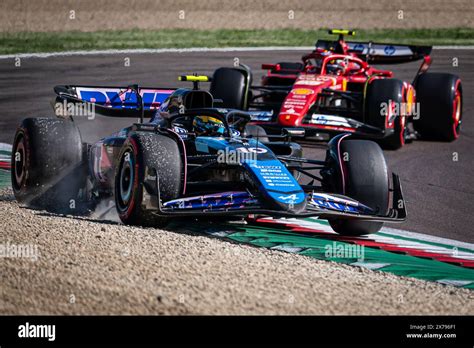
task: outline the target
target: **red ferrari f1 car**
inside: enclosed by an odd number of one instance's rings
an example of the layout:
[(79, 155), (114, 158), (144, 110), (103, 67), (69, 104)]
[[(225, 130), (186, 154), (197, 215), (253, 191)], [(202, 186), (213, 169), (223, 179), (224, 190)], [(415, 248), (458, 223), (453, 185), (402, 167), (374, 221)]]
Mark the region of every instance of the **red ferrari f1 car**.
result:
[[(302, 57), (302, 62), (291, 63), (263, 64), (262, 68), (269, 71), (263, 78), (261, 86), (252, 86), (252, 73), (248, 67), (222, 68), (216, 70), (212, 79), (211, 92), (217, 100), (221, 100), (223, 107), (258, 111), (253, 113), (253, 123), (263, 127), (268, 134), (279, 133), (282, 127), (303, 127), (307, 136), (322, 140), (343, 132), (351, 133), (356, 137), (376, 140), (385, 148), (398, 149), (407, 142), (421, 137), (426, 139), (452, 141), (458, 138), (462, 119), (462, 85), (459, 77), (446, 73), (426, 73), (431, 63), (431, 46), (407, 46), (366, 42), (346, 42), (343, 35), (354, 35), (354, 31), (342, 30), (330, 30), (330, 34), (339, 34), (338, 40), (317, 40), (315, 49)], [(393, 77), (393, 71), (376, 69), (371, 64), (393, 64), (417, 61), (422, 61), (413, 82), (402, 81)]]

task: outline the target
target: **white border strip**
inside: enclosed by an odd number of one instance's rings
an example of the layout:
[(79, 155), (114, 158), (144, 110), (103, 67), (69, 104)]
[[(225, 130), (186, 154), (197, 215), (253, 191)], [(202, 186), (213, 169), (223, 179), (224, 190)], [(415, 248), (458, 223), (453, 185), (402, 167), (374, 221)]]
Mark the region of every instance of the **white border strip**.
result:
[(444, 46), (433, 46), (433, 49), (442, 50), (473, 50), (474, 48), (474, 46), (470, 45), (463, 46), (461, 45), (448, 45)]
[[(429, 235), (421, 233), (403, 230), (384, 226), (380, 232), (396, 237), (403, 237), (416, 240), (414, 241), (402, 241), (402, 239), (386, 241), (390, 237), (378, 235), (377, 233), (366, 236), (366, 239), (372, 239), (375, 241), (384, 242), (405, 247), (414, 247), (414, 243), (428, 242), (441, 244), (446, 247), (452, 247), (463, 248), (468, 250), (474, 252), (474, 244), (467, 242)], [(315, 228), (323, 231), (329, 234), (337, 234), (330, 227), (318, 219), (314, 218), (311, 220), (302, 220), (294, 218), (288, 218), (274, 219), (270, 217), (266, 219), (308, 228)], [(429, 245), (429, 249), (422, 247), (421, 249), (428, 251), (432, 251), (438, 252), (438, 249), (444, 247)], [(453, 250), (445, 249), (444, 253), (453, 256)], [(458, 256), (461, 257), (465, 252), (458, 251)], [(470, 260), (474, 257), (470, 254), (468, 259)]]
[(67, 56), (78, 56), (101, 55), (128, 54), (149, 54), (172, 53), (183, 53), (206, 52), (236, 52), (281, 51), (304, 51), (311, 50), (315, 47), (311, 46), (294, 47), (288, 46), (279, 46), (275, 47), (236, 47), (214, 48), (201, 47), (191, 48), (170, 48), (148, 49), (121, 49), (99, 50), (90, 50), (88, 51), (84, 50), (59, 52), (41, 53), (24, 53), (16, 54), (0, 55), (0, 59), (25, 58), (43, 58)]
[[(314, 46), (299, 46), (295, 47), (289, 46), (270, 46), (268, 47), (236, 47), (214, 48), (201, 47), (191, 48), (171, 48), (149, 49), (120, 49), (98, 50), (84, 50), (42, 53), (25, 53), (0, 55), (0, 59), (29, 58), (43, 58), (58, 57), (79, 56), (102, 55), (129, 54), (149, 54), (172, 53), (214, 52), (243, 52), (278, 51), (306, 51), (314, 49)], [(442, 50), (474, 50), (474, 46), (435, 46), (432, 48)]]
[(0, 143), (0, 151), (7, 151), (11, 152), (12, 150), (12, 145), (7, 143)]
[(408, 231), (387, 227), (383, 227), (380, 232), (388, 234), (402, 237), (411, 238), (421, 241), (436, 243), (447, 245), (455, 247), (462, 248), (474, 251), (474, 244), (469, 243), (446, 238), (429, 235), (415, 232)]

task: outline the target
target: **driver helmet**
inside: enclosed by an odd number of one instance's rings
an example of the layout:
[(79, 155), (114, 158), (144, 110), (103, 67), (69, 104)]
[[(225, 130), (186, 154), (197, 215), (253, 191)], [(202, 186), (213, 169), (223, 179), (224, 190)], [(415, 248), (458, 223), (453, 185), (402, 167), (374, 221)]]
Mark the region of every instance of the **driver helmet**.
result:
[(339, 75), (343, 75), (345, 73), (347, 66), (345, 60), (341, 59), (334, 59), (329, 62), (326, 67), (326, 72), (329, 74)]
[(217, 118), (210, 116), (196, 116), (193, 120), (193, 129), (195, 133), (199, 136), (223, 136), (225, 132), (225, 127), (223, 122)]

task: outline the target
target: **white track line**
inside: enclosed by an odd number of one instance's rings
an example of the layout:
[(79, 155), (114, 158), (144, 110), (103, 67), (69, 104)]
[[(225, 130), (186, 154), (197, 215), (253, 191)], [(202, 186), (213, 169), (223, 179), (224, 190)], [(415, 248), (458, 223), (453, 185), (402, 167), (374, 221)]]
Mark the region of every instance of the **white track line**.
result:
[(11, 153), (12, 149), (12, 145), (7, 143), (0, 143), (0, 151), (10, 151)]
[(433, 49), (442, 50), (473, 50), (474, 48), (474, 46), (470, 46), (468, 45), (464, 46), (460, 45), (448, 45), (446, 46), (433, 46)]
[(271, 51), (305, 51), (313, 49), (313, 46), (301, 47), (287, 47), (283, 46), (281, 47), (237, 47), (215, 48), (198, 47), (194, 48), (171, 48), (149, 49), (121, 49), (99, 50), (92, 50), (88, 51), (84, 50), (59, 52), (41, 53), (26, 53), (16, 54), (0, 55), (0, 59), (25, 58), (44, 58), (66, 56), (105, 55), (124, 54), (149, 54), (172, 53), (217, 52), (238, 52)]
[[(183, 53), (206, 52), (243, 52), (276, 51), (306, 51), (314, 49), (314, 46), (300, 46), (296, 47), (282, 46), (272, 46), (268, 47), (237, 47), (215, 48), (198, 48), (171, 48), (149, 49), (120, 49), (98, 50), (92, 50), (88, 51), (84, 50), (59, 52), (39, 53), (25, 53), (0, 55), (0, 59), (29, 58), (41, 58), (60, 57), (79, 56), (102, 55), (131, 54), (149, 54), (172, 53)], [(432, 48), (442, 50), (474, 50), (474, 46), (435, 46)]]

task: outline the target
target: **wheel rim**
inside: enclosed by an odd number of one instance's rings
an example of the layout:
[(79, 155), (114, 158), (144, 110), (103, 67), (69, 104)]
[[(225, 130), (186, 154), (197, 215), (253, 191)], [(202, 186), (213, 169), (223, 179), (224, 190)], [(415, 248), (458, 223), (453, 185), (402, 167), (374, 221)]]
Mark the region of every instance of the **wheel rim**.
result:
[(399, 138), (400, 136), (400, 145), (403, 146), (405, 145), (405, 135), (406, 119), (407, 115), (410, 115), (412, 111), (413, 92), (412, 88), (409, 88), (407, 94), (405, 103), (408, 105), (408, 110), (405, 110), (405, 113), (402, 114), (400, 111), (398, 117), (400, 118), (399, 122), (400, 130)]
[(405, 115), (401, 115), (399, 116), (400, 120), (400, 141), (401, 145), (404, 145), (405, 143), (405, 128), (406, 122)]
[(393, 116), (395, 113), (395, 103), (392, 99), (389, 103), (388, 108), (386, 119), (386, 128), (393, 128), (396, 120), (396, 116), (394, 120), (391, 120)]
[(25, 156), (26, 152), (25, 141), (24, 136), (19, 136), (21, 137), (17, 140), (17, 144), (14, 150), (13, 155), (14, 159), (12, 165), (13, 166), (12, 171), (14, 175), (15, 181), (14, 179), (15, 188), (20, 189), (25, 179), (26, 173), (26, 158)]
[(453, 131), (456, 139), (459, 135), (459, 131), (461, 120), (462, 115), (461, 114), (461, 94), (459, 90), (460, 89), (456, 89), (455, 98), (454, 96), (453, 105), (453, 113), (452, 118), (453, 116)]
[(134, 168), (133, 161), (132, 157), (133, 157), (131, 152), (126, 152), (123, 157), (124, 158), (122, 164), (120, 173), (119, 184), (119, 189), (120, 201), (125, 209), (126, 205), (127, 206), (131, 198), (134, 179)]

